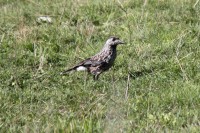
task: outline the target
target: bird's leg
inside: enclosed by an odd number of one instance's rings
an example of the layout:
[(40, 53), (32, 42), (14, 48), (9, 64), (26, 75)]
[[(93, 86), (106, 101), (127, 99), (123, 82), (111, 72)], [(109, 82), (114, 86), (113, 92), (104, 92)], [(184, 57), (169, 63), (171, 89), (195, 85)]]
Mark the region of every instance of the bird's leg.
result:
[(99, 76), (99, 74), (97, 74), (93, 76), (94, 81), (95, 80), (98, 80)]
[(96, 75), (93, 75), (93, 80), (96, 80)]

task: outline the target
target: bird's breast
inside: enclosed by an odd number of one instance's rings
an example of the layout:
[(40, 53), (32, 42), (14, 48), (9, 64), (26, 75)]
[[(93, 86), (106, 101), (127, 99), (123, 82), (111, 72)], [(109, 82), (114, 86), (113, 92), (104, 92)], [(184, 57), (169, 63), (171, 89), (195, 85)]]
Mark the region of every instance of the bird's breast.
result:
[(107, 62), (107, 66), (110, 67), (112, 66), (116, 58), (117, 54), (115, 48), (114, 50), (112, 49), (108, 51), (108, 54), (105, 59), (105, 62)]

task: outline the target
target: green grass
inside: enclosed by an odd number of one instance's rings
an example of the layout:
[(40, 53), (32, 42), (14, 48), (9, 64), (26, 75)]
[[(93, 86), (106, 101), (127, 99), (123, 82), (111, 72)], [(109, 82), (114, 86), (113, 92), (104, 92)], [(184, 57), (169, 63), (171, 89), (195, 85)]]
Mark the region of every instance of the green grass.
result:
[[(197, 0), (152, 0), (147, 2), (140, 0), (113, 1), (89, 0), (57, 0), (52, 2), (51, 0), (39, 0), (35, 1), (31, 0), (0, 0), (0, 112), (0, 132), (7, 132), (104, 132), (108, 133), (113, 132), (200, 132), (200, 91), (200, 2)], [(90, 75), (86, 81), (86, 73), (82, 72), (73, 72), (66, 76), (60, 76), (59, 73), (65, 69), (70, 67), (77, 63), (83, 59), (93, 55), (101, 49), (106, 39), (112, 35), (118, 36), (128, 44), (118, 47), (118, 56), (113, 68), (106, 73), (102, 74), (98, 82), (94, 82)], [(37, 17), (47, 15), (51, 17), (54, 22), (51, 24), (43, 23), (39, 25), (36, 21)]]

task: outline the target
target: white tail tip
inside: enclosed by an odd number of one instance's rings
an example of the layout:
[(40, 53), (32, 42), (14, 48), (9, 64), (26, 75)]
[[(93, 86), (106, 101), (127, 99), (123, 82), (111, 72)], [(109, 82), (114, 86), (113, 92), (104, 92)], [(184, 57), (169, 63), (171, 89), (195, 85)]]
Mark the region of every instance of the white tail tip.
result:
[(78, 66), (80, 67), (76, 68), (77, 71), (83, 71), (87, 70), (87, 68), (82, 66)]

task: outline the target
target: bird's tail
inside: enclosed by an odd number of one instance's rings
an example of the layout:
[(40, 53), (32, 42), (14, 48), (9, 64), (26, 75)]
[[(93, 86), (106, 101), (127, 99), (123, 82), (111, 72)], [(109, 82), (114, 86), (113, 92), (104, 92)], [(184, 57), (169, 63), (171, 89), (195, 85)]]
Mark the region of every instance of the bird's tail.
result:
[(68, 69), (60, 73), (60, 75), (65, 75), (69, 72), (73, 70), (76, 70), (77, 66), (74, 67), (69, 69)]

